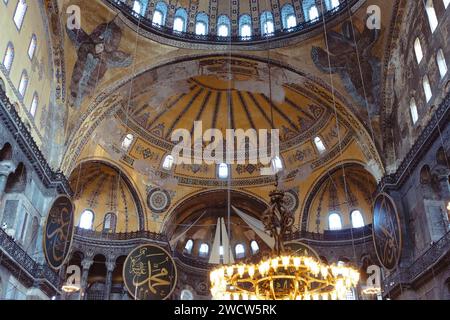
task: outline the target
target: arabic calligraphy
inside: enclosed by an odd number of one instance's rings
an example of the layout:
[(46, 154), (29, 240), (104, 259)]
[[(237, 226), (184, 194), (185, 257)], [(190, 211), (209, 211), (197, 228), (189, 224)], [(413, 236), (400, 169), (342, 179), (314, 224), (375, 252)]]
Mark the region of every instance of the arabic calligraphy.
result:
[(43, 239), (45, 256), (48, 264), (54, 269), (59, 269), (64, 263), (68, 255), (73, 234), (74, 217), (73, 216), (74, 208), (70, 199), (64, 195), (55, 200), (49, 211), (44, 231), (44, 235)]
[(123, 276), (126, 286), (131, 295), (136, 299), (143, 300), (164, 300), (171, 294), (176, 284), (176, 267), (171, 257), (165, 250), (160, 247), (152, 245), (144, 245), (133, 250), (126, 259), (124, 267)]
[(386, 269), (391, 270), (397, 266), (401, 253), (401, 231), (399, 221), (399, 219), (395, 205), (391, 198), (385, 194), (380, 194), (376, 199), (374, 204), (373, 229), (373, 235), (376, 252), (380, 262)]

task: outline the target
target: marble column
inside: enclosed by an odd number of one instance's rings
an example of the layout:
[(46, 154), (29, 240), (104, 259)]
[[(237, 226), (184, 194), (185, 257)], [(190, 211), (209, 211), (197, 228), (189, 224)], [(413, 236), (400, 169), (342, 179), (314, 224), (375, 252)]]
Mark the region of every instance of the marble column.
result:
[(87, 281), (89, 273), (89, 270), (92, 265), (94, 261), (91, 259), (84, 259), (81, 264), (82, 266), (81, 288), (80, 291), (80, 300), (85, 300), (86, 298), (85, 294), (87, 286)]
[(110, 300), (111, 291), (112, 283), (112, 275), (114, 270), (116, 266), (115, 262), (111, 261), (110, 261), (106, 263), (106, 267), (107, 271), (106, 278), (105, 287), (104, 300)]

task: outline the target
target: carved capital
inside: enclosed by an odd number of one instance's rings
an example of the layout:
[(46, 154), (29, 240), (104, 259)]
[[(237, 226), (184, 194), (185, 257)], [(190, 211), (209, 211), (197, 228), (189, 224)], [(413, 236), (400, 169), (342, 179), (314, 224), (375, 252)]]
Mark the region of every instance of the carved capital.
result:
[(83, 270), (89, 270), (89, 269), (92, 265), (94, 261), (91, 259), (83, 259), (81, 263)]

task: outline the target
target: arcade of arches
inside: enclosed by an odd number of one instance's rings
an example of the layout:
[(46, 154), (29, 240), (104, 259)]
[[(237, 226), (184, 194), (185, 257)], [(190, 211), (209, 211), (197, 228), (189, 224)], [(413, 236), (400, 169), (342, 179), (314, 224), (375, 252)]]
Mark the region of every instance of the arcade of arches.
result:
[[(450, 299), (450, 93), (450, 43), (450, 6), (447, 0), (408, 1), (300, 0), (260, 1), (173, 0), (6, 0), (0, 1), (0, 238), (0, 299), (133, 300), (124, 283), (123, 269), (130, 251), (144, 244), (157, 244), (171, 255), (177, 270), (177, 281), (169, 299), (211, 299), (209, 271), (221, 264), (256, 262), (272, 250), (265, 237), (255, 226), (270, 206), (270, 192), (276, 187), (284, 191), (284, 204), (295, 222), (285, 241), (306, 243), (325, 263), (352, 266), (360, 272), (360, 283), (346, 295), (350, 300), (403, 299)], [(58, 195), (67, 195), (74, 205), (74, 233), (66, 262), (60, 270), (53, 270), (46, 262), (43, 240), (48, 212)], [(394, 268), (386, 268), (377, 250), (374, 202), (379, 194), (388, 195), (395, 205), (401, 241), (397, 245), (399, 255)], [(80, 290), (72, 293), (61, 290), (71, 265), (80, 269)], [(369, 266), (379, 266), (383, 272), (377, 295), (368, 291)], [(369, 7), (378, 6), (383, 14), (376, 17), (380, 27), (370, 26)], [(178, 148), (181, 136), (183, 144), (183, 162), (173, 151)], [(217, 243), (218, 229), (228, 234), (226, 242)], [(230, 138), (230, 129), (243, 134), (243, 139)]]

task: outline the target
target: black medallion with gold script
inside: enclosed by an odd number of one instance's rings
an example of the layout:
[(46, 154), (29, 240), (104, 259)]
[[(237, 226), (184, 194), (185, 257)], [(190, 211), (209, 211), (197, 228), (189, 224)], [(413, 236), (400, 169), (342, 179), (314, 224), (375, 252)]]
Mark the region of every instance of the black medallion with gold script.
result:
[(45, 258), (50, 267), (56, 270), (60, 269), (67, 259), (72, 241), (74, 225), (74, 206), (70, 198), (66, 196), (59, 196), (53, 203), (49, 211), (44, 229), (43, 244)]
[(123, 278), (126, 286), (132, 297), (138, 300), (165, 300), (170, 296), (175, 288), (177, 280), (177, 273), (176, 266), (172, 258), (168, 252), (159, 246), (147, 244), (134, 249), (128, 256), (124, 264), (123, 271)]
[(379, 261), (386, 269), (390, 270), (394, 269), (397, 265), (401, 256), (402, 240), (401, 228), (399, 218), (395, 204), (389, 195), (382, 193), (377, 196), (374, 202), (373, 209), (373, 238), (374, 244)]

